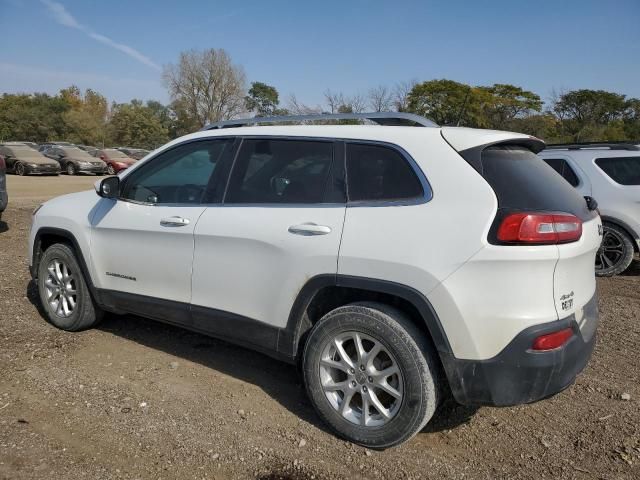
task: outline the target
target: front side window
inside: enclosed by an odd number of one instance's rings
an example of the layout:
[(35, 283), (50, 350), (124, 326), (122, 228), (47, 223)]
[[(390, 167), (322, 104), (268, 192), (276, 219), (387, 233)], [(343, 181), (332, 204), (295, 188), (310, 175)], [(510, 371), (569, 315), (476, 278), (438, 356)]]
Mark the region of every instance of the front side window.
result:
[(329, 174), (333, 158), (333, 142), (321, 141), (269, 139), (245, 139), (238, 154), (231, 179), (225, 203), (256, 203), (260, 204), (273, 203), (304, 204), (323, 203)]
[(640, 185), (640, 156), (630, 157), (617, 157), (599, 158), (595, 160), (595, 162), (601, 170), (602, 170), (615, 182), (622, 185)]
[(232, 140), (228, 139), (217, 139), (190, 143), (178, 146), (160, 154), (133, 172), (125, 178), (121, 194), (122, 199), (154, 204), (163, 204), (182, 203), (195, 204), (202, 203), (205, 198), (216, 198), (216, 191), (221, 194), (220, 185), (224, 183), (224, 179), (218, 177), (223, 174), (218, 171), (218, 167), (225, 155), (231, 150)]
[(423, 196), (424, 192), (422, 185), (414, 170), (404, 156), (394, 149), (382, 145), (362, 144), (347, 144), (347, 187), (349, 201), (393, 201), (413, 199)]

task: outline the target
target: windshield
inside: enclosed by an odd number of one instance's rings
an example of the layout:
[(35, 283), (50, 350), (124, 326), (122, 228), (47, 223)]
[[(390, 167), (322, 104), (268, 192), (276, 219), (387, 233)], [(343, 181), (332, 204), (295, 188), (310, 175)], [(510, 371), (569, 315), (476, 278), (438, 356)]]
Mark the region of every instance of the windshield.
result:
[(118, 150), (114, 149), (108, 149), (104, 151), (110, 159), (111, 158), (128, 158), (126, 154)]
[(32, 148), (27, 146), (13, 146), (8, 148), (12, 155), (18, 158), (42, 158), (41, 154)]
[(80, 159), (93, 160), (95, 159), (92, 157), (86, 152), (76, 147), (64, 147), (60, 149), (64, 152), (64, 154), (67, 156)]

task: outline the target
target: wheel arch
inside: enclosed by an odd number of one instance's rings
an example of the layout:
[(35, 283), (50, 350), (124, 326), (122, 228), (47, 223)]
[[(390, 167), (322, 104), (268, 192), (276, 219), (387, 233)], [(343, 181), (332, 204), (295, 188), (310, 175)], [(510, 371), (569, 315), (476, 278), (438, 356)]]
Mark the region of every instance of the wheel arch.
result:
[(278, 350), (288, 356), (299, 359), (306, 335), (313, 325), (325, 314), (337, 307), (358, 301), (375, 301), (391, 305), (405, 312), (427, 336), (439, 354), (451, 355), (451, 348), (443, 328), (435, 311), (428, 299), (418, 291), (409, 286), (385, 280), (363, 277), (330, 274), (316, 276), (307, 281), (298, 294), (290, 312), (286, 328), (281, 331), (278, 341)]
[(640, 235), (630, 226), (625, 222), (617, 218), (605, 215), (601, 215), (601, 219), (603, 223), (610, 223), (615, 225), (619, 227), (625, 231), (633, 241), (632, 242), (635, 252), (640, 252)]
[(56, 243), (64, 243), (70, 246), (75, 253), (83, 275), (93, 298), (97, 299), (95, 288), (91, 278), (83, 252), (74, 234), (68, 230), (52, 227), (41, 227), (35, 235), (34, 240), (33, 254), (31, 266), (31, 274), (33, 279), (37, 281), (40, 260), (42, 255), (47, 248)]

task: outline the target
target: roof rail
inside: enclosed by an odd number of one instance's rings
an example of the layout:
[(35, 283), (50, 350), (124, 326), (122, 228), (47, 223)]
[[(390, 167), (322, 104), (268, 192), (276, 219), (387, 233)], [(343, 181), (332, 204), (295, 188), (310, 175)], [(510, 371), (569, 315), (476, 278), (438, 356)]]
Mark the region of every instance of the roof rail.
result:
[(432, 121), (416, 114), (401, 112), (374, 112), (372, 113), (354, 113), (320, 114), (260, 117), (222, 121), (206, 125), (200, 130), (202, 131), (225, 128), (231, 128), (243, 126), (270, 123), (280, 123), (317, 121), (340, 120), (368, 120), (379, 125), (398, 126), (438, 127), (438, 125)]
[(629, 150), (633, 151), (640, 150), (640, 146), (632, 141), (611, 141), (607, 142), (582, 142), (561, 144), (563, 143), (555, 144), (548, 144), (545, 149), (564, 149), (571, 150), (607, 148), (611, 150)]

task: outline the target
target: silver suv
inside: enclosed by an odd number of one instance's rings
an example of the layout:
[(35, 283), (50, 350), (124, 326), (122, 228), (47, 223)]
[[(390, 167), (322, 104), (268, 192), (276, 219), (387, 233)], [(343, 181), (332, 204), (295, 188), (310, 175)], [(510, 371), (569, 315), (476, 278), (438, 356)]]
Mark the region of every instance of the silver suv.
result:
[(601, 276), (609, 276), (619, 274), (628, 268), (640, 247), (640, 146), (628, 143), (584, 143), (549, 145), (538, 155), (584, 196), (591, 196), (597, 201), (603, 223), (603, 242), (596, 256), (596, 275)]

